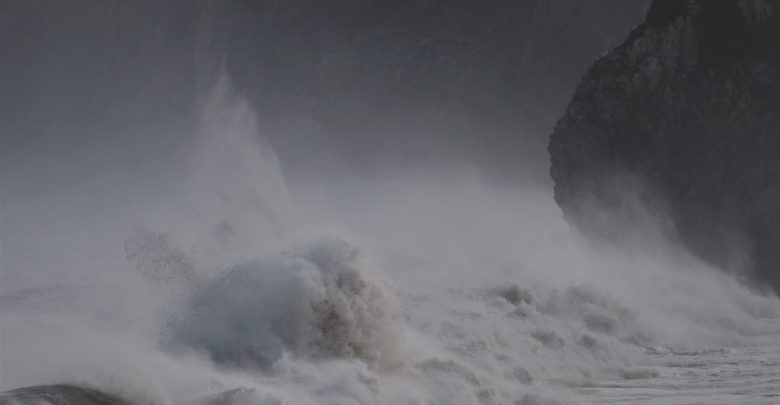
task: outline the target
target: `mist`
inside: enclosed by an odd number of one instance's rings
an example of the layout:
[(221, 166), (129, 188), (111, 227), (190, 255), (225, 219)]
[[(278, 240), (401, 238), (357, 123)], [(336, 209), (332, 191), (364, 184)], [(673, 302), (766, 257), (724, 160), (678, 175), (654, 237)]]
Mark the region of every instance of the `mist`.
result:
[[(699, 258), (682, 246), (663, 206), (646, 204), (641, 190), (618, 183), (625, 201), (616, 208), (581, 204), (591, 219), (611, 218), (610, 239), (588, 235), (567, 223), (552, 194), (544, 139), (574, 86), (555, 74), (536, 76), (545, 63), (529, 68), (527, 80), (557, 83), (542, 107), (548, 118), (533, 108), (480, 133), (481, 121), (463, 115), (490, 86), (475, 85), (439, 112), (421, 107), (441, 99), (436, 91), (383, 99), (402, 105), (391, 114), (380, 113), (371, 92), (336, 91), (335, 101), (319, 96), (302, 101), (289, 82), (311, 77), (293, 55), (315, 55), (315, 47), (288, 53), (275, 48), (264, 56), (282, 59), (262, 64), (273, 73), (254, 86), (250, 72), (261, 64), (223, 26), (241, 6), (179, 5), (205, 21), (204, 25), (163, 22), (167, 8), (177, 10), (175, 2), (154, 6), (76, 4), (64, 11), (63, 25), (29, 25), (53, 34), (24, 34), (11, 28), (54, 14), (52, 4), (4, 4), (2, 30), (52, 48), (37, 53), (22, 42), (4, 43), (3, 55), (26, 48), (2, 75), (2, 169), (0, 211), (0, 390), (47, 384), (72, 384), (101, 390), (135, 404), (543, 404), (620, 402), (626, 399), (607, 389), (615, 385), (641, 390), (645, 381), (674, 381), (683, 358), (742, 355), (744, 347), (766, 350), (767, 381), (753, 388), (756, 395), (773, 394), (771, 376), (777, 374), (780, 301), (771, 291)], [(104, 12), (127, 24), (148, 13), (188, 43), (194, 35), (194, 68), (182, 63), (190, 50), (159, 48), (132, 73), (109, 65), (97, 80), (76, 66), (95, 48), (127, 58), (144, 54), (140, 49), (87, 44), (55, 38), (60, 31), (83, 38), (73, 27), (102, 18)], [(634, 3), (630, 10), (609, 32), (638, 22), (645, 4)], [(500, 98), (482, 103), (488, 122), (505, 107)], [(589, 41), (588, 59), (596, 58), (611, 34)], [(261, 16), (281, 24), (285, 14), (268, 3)], [(545, 12), (565, 22), (575, 17), (558, 4)], [(54, 66), (35, 70), (44, 54), (77, 72)], [(526, 64), (534, 64), (540, 42), (528, 42)], [(541, 89), (520, 91), (522, 103), (531, 105)], [(361, 72), (351, 85), (368, 86), (373, 79)], [(337, 67), (361, 53), (329, 59)], [(237, 32), (262, 29), (247, 25), (244, 18)], [(385, 78), (376, 86), (391, 89), (395, 82)], [(163, 43), (178, 36), (163, 33), (156, 39)], [(499, 141), (508, 132), (517, 131), (517, 139)], [(277, 74), (286, 66), (292, 73), (283, 79)], [(721, 399), (715, 392), (692, 397)], [(579, 60), (564, 70), (585, 68)], [(336, 33), (324, 46), (342, 41)], [(278, 37), (296, 44), (302, 37)], [(576, 42), (573, 32), (562, 42)]]

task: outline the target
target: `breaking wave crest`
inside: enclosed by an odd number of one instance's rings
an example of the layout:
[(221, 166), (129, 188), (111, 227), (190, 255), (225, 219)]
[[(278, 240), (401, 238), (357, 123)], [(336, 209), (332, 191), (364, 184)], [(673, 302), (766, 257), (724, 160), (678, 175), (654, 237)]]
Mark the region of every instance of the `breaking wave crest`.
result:
[(329, 358), (358, 358), (373, 367), (387, 366), (393, 360), (399, 344), (401, 324), (400, 310), (385, 282), (371, 269), (360, 250), (338, 239), (328, 238), (296, 249), (289, 254), (243, 263), (228, 269), (195, 292), (185, 313), (172, 325), (171, 342), (204, 351), (216, 362), (242, 368), (268, 368), (287, 354), (300, 358), (318, 359)]

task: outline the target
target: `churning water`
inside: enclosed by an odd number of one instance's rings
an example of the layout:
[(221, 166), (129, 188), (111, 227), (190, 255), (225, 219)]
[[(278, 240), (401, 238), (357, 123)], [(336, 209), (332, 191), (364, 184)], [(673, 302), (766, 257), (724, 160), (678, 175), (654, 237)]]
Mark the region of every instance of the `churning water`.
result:
[(466, 170), (443, 173), (396, 173), (380, 178), (318, 179), (304, 185), (286, 185), (272, 150), (262, 139), (249, 105), (233, 92), (223, 75), (204, 104), (201, 127), (183, 164), (190, 176), (171, 186), (171, 195), (156, 196), (141, 219), (109, 222), (113, 230), (122, 223), (122, 238), (102, 229), (73, 227), (71, 236), (23, 250), (4, 250), (0, 294), (0, 387), (5, 390), (40, 384), (74, 384), (98, 389), (137, 404), (554, 404), (580, 403), (713, 404), (777, 404), (780, 400), (780, 300), (756, 292), (687, 255), (650, 228), (620, 249), (585, 240), (566, 226), (548, 191), (514, 188), (491, 183)]

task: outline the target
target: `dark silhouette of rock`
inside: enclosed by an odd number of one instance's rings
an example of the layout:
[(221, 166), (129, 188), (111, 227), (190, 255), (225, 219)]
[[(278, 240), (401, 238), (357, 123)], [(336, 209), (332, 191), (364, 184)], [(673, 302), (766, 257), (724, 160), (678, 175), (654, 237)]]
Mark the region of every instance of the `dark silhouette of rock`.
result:
[(130, 403), (115, 396), (93, 389), (79, 386), (62, 384), (55, 385), (41, 385), (21, 388), (4, 392), (0, 392), (0, 405), (19, 405), (32, 404), (67, 405), (71, 404), (88, 405), (130, 405)]
[[(590, 234), (612, 234), (619, 221), (590, 214), (586, 206), (618, 207), (624, 204), (629, 183), (639, 200), (663, 207), (682, 242), (701, 257), (722, 267), (744, 266), (755, 270), (756, 277), (780, 290), (780, 0), (655, 0), (644, 23), (634, 29), (622, 45), (594, 63), (583, 78), (563, 117), (559, 120), (550, 139), (551, 175), (555, 183), (555, 198), (568, 221)], [(741, 260), (741, 252), (751, 260)]]

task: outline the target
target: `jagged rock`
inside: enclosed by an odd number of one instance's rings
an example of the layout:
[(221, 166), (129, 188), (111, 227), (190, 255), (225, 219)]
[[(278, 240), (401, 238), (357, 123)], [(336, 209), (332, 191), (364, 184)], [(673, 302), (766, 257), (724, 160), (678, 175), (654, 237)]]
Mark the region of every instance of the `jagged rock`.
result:
[[(555, 198), (568, 221), (589, 233), (609, 234), (616, 224), (614, 220), (590, 215), (584, 206), (598, 205), (612, 207), (622, 204), (626, 183), (641, 184), (640, 200), (660, 203), (669, 213), (671, 222), (685, 244), (700, 256), (723, 267), (738, 265), (753, 268), (760, 279), (780, 288), (780, 0), (698, 0), (655, 0), (644, 23), (633, 30), (624, 43), (594, 63), (583, 78), (563, 117), (559, 120), (550, 139), (551, 175), (555, 183)], [(749, 262), (740, 261), (740, 252), (748, 253)]]

